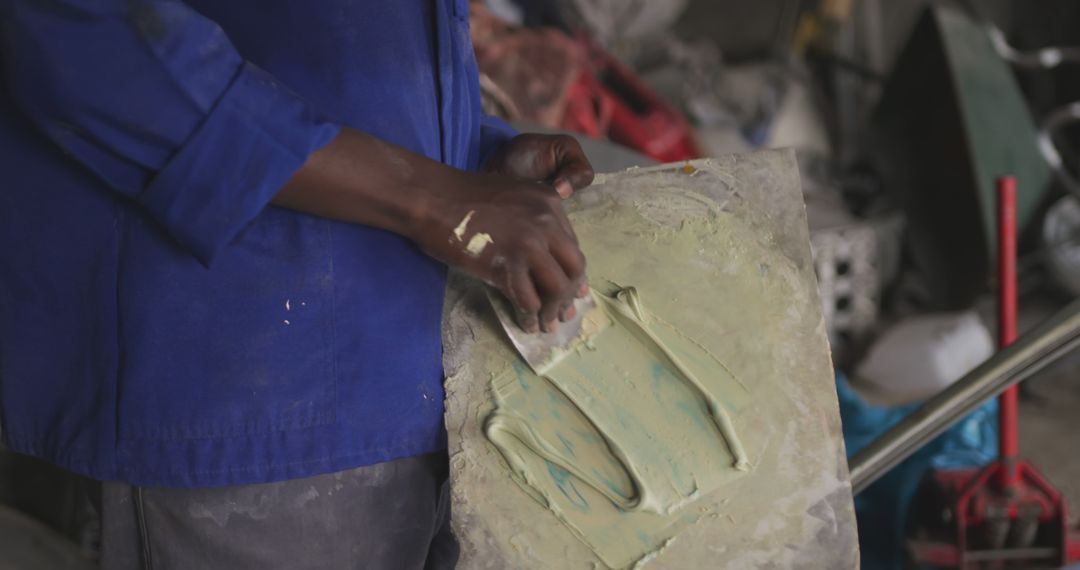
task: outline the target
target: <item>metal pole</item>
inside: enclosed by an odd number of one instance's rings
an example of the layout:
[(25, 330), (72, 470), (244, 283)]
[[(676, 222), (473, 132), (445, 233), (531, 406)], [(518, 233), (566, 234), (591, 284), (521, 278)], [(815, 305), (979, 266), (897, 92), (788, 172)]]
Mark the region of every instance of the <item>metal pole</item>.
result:
[[(1016, 179), (1011, 176), (1004, 176), (997, 179), (998, 229), (998, 319), (999, 350), (1007, 347), (1015, 341), (1017, 334), (1017, 305), (1016, 238)], [(1001, 466), (996, 482), (999, 490), (1008, 491), (1017, 485), (1018, 435), (1018, 387), (1014, 385), (1004, 389), (999, 398), (998, 418), (999, 458)]]
[(853, 492), (858, 493), (949, 427), (956, 421), (1001, 392), (1004, 388), (1024, 380), (1080, 345), (1080, 299), (1068, 305), (1007, 348), (999, 352), (965, 376), (929, 400), (854, 456), (849, 463)]

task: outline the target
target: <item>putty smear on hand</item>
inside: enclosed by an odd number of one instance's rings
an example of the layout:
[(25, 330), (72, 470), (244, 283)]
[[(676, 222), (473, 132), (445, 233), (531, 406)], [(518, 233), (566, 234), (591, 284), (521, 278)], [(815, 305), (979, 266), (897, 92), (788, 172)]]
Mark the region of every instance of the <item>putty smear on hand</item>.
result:
[(454, 236), (457, 241), (460, 242), (464, 240), (464, 235), (468, 225), (476, 210), (470, 210), (463, 218), (453, 231)]
[(488, 244), (494, 243), (493, 239), (489, 234), (481, 232), (473, 235), (466, 246), (466, 250), (468, 254), (474, 257), (480, 256)]
[[(477, 257), (482, 254), (488, 245), (495, 242), (489, 233), (477, 232), (470, 238), (465, 247), (466, 253), (473, 257)], [(468, 226), (472, 218), (475, 214), (475, 210), (470, 210), (453, 230), (453, 239), (451, 239), (451, 243), (464, 241)]]

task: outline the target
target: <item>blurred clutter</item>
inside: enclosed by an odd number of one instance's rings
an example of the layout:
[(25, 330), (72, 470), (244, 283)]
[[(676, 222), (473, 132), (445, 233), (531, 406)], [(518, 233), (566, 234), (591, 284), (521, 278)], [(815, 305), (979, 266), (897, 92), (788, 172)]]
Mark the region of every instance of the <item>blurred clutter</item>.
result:
[(692, 159), (701, 155), (688, 124), (682, 115), (647, 87), (638, 77), (595, 41), (582, 34), (575, 40), (558, 30), (547, 28), (532, 29), (514, 26), (498, 19), (482, 6), (473, 5), (472, 36), (481, 78), (481, 86), (488, 112), (513, 121), (524, 121), (548, 128), (561, 128), (592, 137), (605, 137), (662, 162)]
[[(1000, 236), (995, 181), (1006, 174), (1016, 179), (1015, 226), (1019, 247), (1014, 276), (1021, 298), (1059, 299), (1080, 293), (1080, 184), (1075, 164), (1080, 82), (1061, 72), (1080, 61), (1077, 48), (1047, 46), (1049, 40), (1080, 42), (1075, 26), (1050, 25), (1055, 9), (1080, 17), (1080, 10), (1061, 1), (1046, 9), (1022, 2), (885, 2), (881, 0), (781, 0), (751, 3), (694, 1), (648, 2), (629, 0), (491, 0), (473, 3), (473, 35), (488, 111), (510, 120), (612, 141), (662, 162), (781, 146), (797, 150), (823, 314), (832, 344), (849, 455), (975, 368), (995, 352), (991, 333), (998, 325), (989, 309), (1003, 284), (993, 278)], [(998, 405), (991, 400), (870, 487), (857, 501), (864, 568), (905, 568), (918, 544), (918, 559), (926, 560), (925, 542), (910, 542), (909, 511), (941, 499), (915, 493), (923, 479), (943, 486), (960, 471), (990, 465), (997, 455)], [(1029, 530), (978, 554), (992, 561), (1027, 555), (1026, 565), (1073, 556)], [(960, 541), (962, 551), (982, 543)]]

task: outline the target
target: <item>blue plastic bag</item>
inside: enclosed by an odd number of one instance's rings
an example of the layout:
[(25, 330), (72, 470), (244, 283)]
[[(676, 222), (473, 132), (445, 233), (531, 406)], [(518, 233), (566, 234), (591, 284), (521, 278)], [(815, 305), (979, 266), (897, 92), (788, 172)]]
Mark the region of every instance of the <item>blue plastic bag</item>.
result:
[[(985, 466), (997, 457), (997, 401), (992, 399), (901, 463), (855, 497), (862, 565), (864, 570), (903, 570), (906, 565), (905, 533), (914, 495), (924, 475), (931, 469), (959, 469)], [(843, 374), (838, 372), (836, 382), (844, 439), (848, 459), (917, 408), (918, 404), (895, 407), (881, 407), (868, 404), (851, 388)]]

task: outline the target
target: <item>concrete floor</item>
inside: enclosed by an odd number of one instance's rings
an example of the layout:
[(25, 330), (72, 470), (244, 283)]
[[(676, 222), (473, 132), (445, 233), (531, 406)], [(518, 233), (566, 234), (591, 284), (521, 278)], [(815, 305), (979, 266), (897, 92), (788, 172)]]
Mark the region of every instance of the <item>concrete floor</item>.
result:
[[(1021, 391), (1019, 424), (1020, 440), (1020, 456), (1039, 469), (1048, 480), (1064, 494), (1068, 507), (1069, 517), (1073, 527), (1080, 523), (1080, 350), (1076, 350), (1023, 383)], [(1065, 306), (1069, 300), (1043, 286), (1022, 295), (1019, 304), (1020, 311), (1018, 326), (1022, 335)], [(990, 330), (994, 330), (994, 303), (992, 298), (983, 298), (979, 304), (979, 310)]]
[(1020, 456), (1038, 467), (1054, 486), (1063, 492), (1067, 501), (1071, 520), (1074, 525), (1080, 520), (1080, 352), (1076, 352), (1028, 381), (1022, 393), (1020, 408)]

